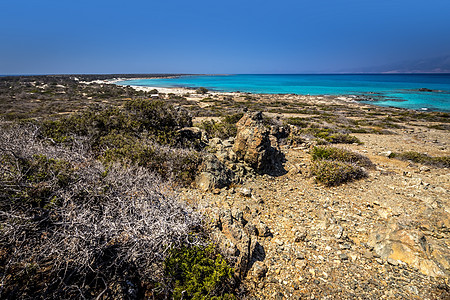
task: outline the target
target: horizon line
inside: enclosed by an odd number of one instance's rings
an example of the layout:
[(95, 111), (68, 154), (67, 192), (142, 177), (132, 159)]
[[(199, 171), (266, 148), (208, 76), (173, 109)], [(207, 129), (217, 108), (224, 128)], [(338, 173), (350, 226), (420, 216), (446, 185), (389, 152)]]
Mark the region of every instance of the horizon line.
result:
[(93, 76), (98, 75), (140, 75), (165, 76), (169, 75), (184, 76), (194, 75), (195, 76), (219, 76), (242, 75), (435, 75), (450, 75), (450, 71), (446, 72), (396, 72), (389, 71), (385, 72), (315, 72), (293, 73), (169, 73), (102, 73), (45, 73), (23, 74), (0, 74), (1, 77), (5, 77), (36, 76), (64, 76), (87, 75)]

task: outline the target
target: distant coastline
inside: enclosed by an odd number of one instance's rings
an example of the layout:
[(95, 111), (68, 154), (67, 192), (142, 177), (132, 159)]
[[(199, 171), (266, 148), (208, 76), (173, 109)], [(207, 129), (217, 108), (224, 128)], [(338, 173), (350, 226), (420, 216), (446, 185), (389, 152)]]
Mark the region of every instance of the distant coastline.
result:
[(258, 94), (291, 94), (325, 96), (329, 95), (338, 96), (350, 96), (356, 100), (381, 106), (403, 108), (417, 110), (428, 110), (450, 112), (450, 74), (445, 73), (439, 74), (386, 74), (379, 73), (375, 74), (259, 74), (217, 75), (192, 75), (148, 79), (144, 78), (132, 78), (113, 82), (119, 85), (129, 85), (141, 89), (145, 87), (170, 89), (170, 88), (191, 90), (200, 87), (205, 87), (211, 91), (224, 93), (239, 92)]

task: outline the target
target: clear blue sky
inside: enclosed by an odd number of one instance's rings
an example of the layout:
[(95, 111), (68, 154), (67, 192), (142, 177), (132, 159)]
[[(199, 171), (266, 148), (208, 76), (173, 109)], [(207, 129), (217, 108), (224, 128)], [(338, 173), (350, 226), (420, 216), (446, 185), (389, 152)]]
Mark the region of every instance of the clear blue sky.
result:
[(275, 1), (253, 0), (229, 0), (225, 1), (203, 0), (125, 1), (81, 0), (0, 0), (0, 74), (98, 73), (285, 73), (330, 72), (368, 66), (375, 66), (412, 59), (428, 58), (450, 54), (450, 0), (279, 0)]

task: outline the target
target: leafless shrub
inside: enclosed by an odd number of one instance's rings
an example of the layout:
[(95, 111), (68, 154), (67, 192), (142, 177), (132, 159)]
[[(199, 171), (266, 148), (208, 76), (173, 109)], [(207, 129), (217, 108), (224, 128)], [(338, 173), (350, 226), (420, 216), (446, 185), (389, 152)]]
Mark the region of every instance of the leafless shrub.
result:
[[(169, 248), (189, 244), (201, 244), (202, 240), (192, 232), (201, 225), (200, 215), (178, 201), (170, 182), (164, 182), (157, 176), (141, 167), (119, 164), (110, 165), (107, 169), (99, 162), (90, 158), (81, 141), (75, 141), (71, 150), (53, 145), (51, 141), (39, 141), (37, 127), (29, 126), (9, 126), (2, 122), (0, 130), (0, 158), (2, 162), (0, 178), (0, 255), (0, 298), (28, 299), (38, 297), (43, 299), (58, 298), (80, 298), (105, 297), (134, 298), (143, 291), (143, 286), (158, 282), (164, 284), (161, 264), (167, 256)], [(46, 208), (29, 206), (18, 202), (11, 204), (11, 193), (35, 183), (29, 181), (28, 169), (21, 167), (20, 160), (31, 160), (35, 154), (68, 162), (72, 168), (71, 181), (63, 186), (57, 184), (58, 174), (50, 172), (44, 182), (51, 190), (50, 198), (58, 200), (58, 204)]]

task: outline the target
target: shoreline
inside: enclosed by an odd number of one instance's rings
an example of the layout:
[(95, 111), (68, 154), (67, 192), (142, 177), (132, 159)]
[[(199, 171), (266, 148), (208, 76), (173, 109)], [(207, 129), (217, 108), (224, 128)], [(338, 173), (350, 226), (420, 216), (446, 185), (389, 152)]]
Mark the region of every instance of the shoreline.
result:
[[(342, 95), (338, 94), (334, 95), (330, 94), (316, 95), (290, 93), (260, 93), (242, 92), (238, 91), (234, 92), (226, 92), (222, 91), (208, 90), (208, 94), (213, 95), (231, 95), (240, 96), (245, 95), (262, 96), (275, 97), (280, 96), (284, 97), (289, 96), (299, 96), (303, 101), (305, 96), (310, 100), (322, 100), (325, 98), (330, 98), (335, 101), (342, 102), (349, 104), (356, 104), (362, 106), (367, 106), (390, 109), (402, 110), (418, 112), (427, 112), (450, 113), (450, 111), (444, 111), (426, 107), (417, 109), (393, 106), (379, 105), (372, 103), (378, 101), (368, 100), (356, 100), (361, 99), (361, 95), (349, 94)], [(207, 94), (200, 94), (197, 96), (191, 92), (195, 92), (196, 88), (184, 87), (168, 87), (146, 86), (141, 86), (129, 84), (117, 84), (117, 82), (144, 79), (156, 79), (162, 77), (155, 77), (153, 78), (129, 78), (125, 79), (121, 78), (110, 80), (98, 80), (85, 83), (89, 83), (115, 84), (119, 86), (128, 86), (138, 91), (143, 91), (147, 92), (157, 89), (158, 93), (169, 94), (171, 93), (176, 95), (183, 96), (188, 94), (192, 101), (199, 98), (205, 98)], [(173, 78), (181, 77), (186, 75), (180, 75), (178, 76), (173, 76)]]
[[(182, 90), (187, 93), (201, 86), (206, 87), (213, 94), (234, 94), (238, 93), (255, 95), (259, 94), (264, 95), (289, 95), (329, 97), (346, 97), (365, 104), (370, 103), (376, 106), (385, 107), (395, 107), (409, 110), (420, 111), (434, 111), (446, 113), (450, 113), (450, 108), (448, 104), (448, 97), (450, 91), (447, 87), (446, 81), (431, 82), (423, 81), (418, 82), (402, 81), (393, 87), (390, 79), (382, 80), (384, 85), (372, 87), (372, 79), (369, 78), (369, 83), (354, 84), (346, 81), (355, 79), (344, 79), (343, 84), (338, 81), (335, 89), (335, 83), (328, 85), (321, 80), (315, 85), (316, 79), (305, 85), (301, 82), (304, 80), (308, 81), (310, 77), (304, 78), (300, 76), (298, 84), (291, 84), (285, 87), (284, 85), (278, 85), (279, 79), (267, 79), (257, 80), (256, 84), (252, 85), (252, 81), (249, 81), (250, 86), (237, 86), (233, 82), (231, 87), (235, 85), (234, 91), (229, 89), (227, 85), (222, 87), (220, 84), (215, 88), (214, 79), (212, 82), (200, 80), (194, 83), (199, 85), (195, 87), (189, 87), (191, 81), (175, 80), (174, 82), (177, 86), (172, 87), (168, 86), (164, 81), (160, 82), (161, 87), (152, 86), (151, 80), (148, 84), (151, 89), (163, 89), (167, 92), (176, 93), (175, 90)], [(139, 79), (141, 78), (126, 78), (121, 85), (137, 87), (143, 91), (141, 84), (145, 85), (148, 82), (139, 82), (137, 86), (127, 81)], [(172, 78), (184, 77), (193, 75), (181, 75)], [(205, 76), (221, 76), (217, 74), (212, 75), (202, 75)], [(245, 79), (244, 77), (244, 83), (253, 78)], [(226, 84), (228, 80), (224, 79)], [(308, 87), (312, 84), (311, 88)]]

